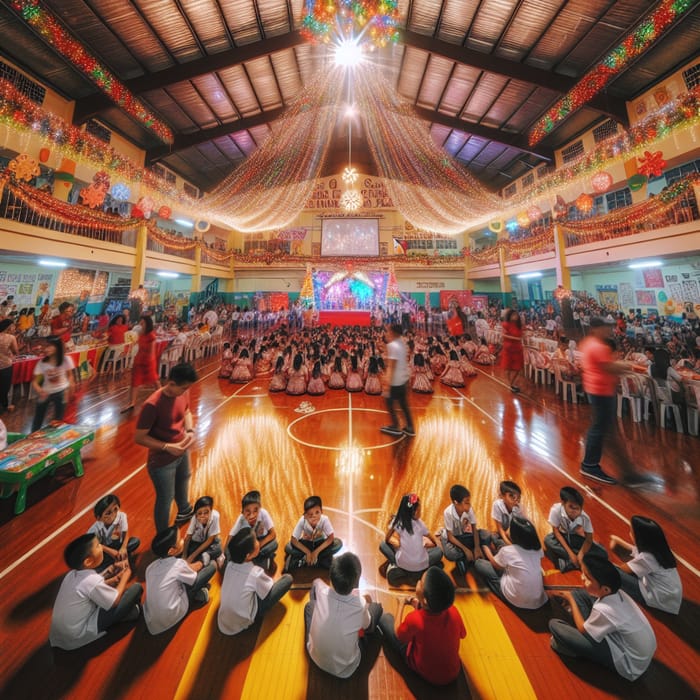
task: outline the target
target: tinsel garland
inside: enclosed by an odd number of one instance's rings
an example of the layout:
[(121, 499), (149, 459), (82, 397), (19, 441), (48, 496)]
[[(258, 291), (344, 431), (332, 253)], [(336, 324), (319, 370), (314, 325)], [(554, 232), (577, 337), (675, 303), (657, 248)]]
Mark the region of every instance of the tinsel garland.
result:
[(173, 133), (169, 127), (155, 116), (111, 71), (88, 51), (80, 42), (73, 38), (56, 17), (37, 0), (12, 0), (10, 5), (18, 14), (25, 21), (40, 35), (43, 40), (87, 77), (121, 109), (164, 142), (170, 144), (174, 141)]
[(98, 170), (105, 169), (118, 175), (119, 179), (147, 189), (158, 199), (167, 200), (180, 211), (186, 212), (198, 217), (203, 215), (208, 216), (205, 205), (200, 201), (194, 200), (158, 176), (151, 170), (141, 167), (134, 161), (118, 152), (108, 144), (65, 121), (60, 117), (43, 109), (23, 94), (11, 83), (5, 79), (0, 79), (0, 121), (17, 131), (37, 134), (43, 141), (53, 145), (60, 154), (73, 160), (87, 162)]
[(643, 19), (623, 40), (620, 44), (607, 54), (594, 68), (587, 72), (577, 84), (536, 122), (529, 135), (529, 143), (532, 147), (550, 133), (556, 126), (598, 94), (614, 77), (618, 75), (652, 46), (676, 20), (697, 4), (697, 0), (663, 0), (657, 8)]

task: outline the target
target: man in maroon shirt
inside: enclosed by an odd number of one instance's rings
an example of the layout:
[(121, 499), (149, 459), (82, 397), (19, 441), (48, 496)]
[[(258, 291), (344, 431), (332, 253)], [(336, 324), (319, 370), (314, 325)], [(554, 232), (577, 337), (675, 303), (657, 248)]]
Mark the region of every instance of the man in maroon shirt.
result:
[(73, 316), (75, 309), (74, 305), (69, 302), (62, 302), (59, 307), (59, 314), (50, 320), (52, 335), (60, 337), (64, 344), (70, 343), (71, 339), (73, 324)]
[(439, 567), (431, 567), (424, 574), (416, 586), (416, 595), (405, 600), (404, 604), (414, 608), (396, 628), (393, 615), (386, 612), (378, 622), (386, 643), (404, 659), (409, 667), (430, 683), (436, 685), (446, 685), (455, 680), (461, 671), (461, 661), (459, 655), (460, 640), (466, 637), (466, 631), (460, 614), (453, 604), (455, 595), (454, 586), (448, 575)]
[(196, 371), (189, 363), (183, 363), (174, 366), (170, 371), (166, 384), (151, 395), (144, 403), (136, 425), (135, 442), (148, 448), (147, 470), (154, 486), (156, 495), (154, 514), (156, 531), (161, 532), (170, 526), (170, 510), (173, 499), (178, 505), (177, 523), (187, 522), (193, 514), (193, 508), (189, 501), (188, 491), (190, 475), (188, 449), (194, 441), (193, 419), (189, 401), (189, 388), (197, 379)]

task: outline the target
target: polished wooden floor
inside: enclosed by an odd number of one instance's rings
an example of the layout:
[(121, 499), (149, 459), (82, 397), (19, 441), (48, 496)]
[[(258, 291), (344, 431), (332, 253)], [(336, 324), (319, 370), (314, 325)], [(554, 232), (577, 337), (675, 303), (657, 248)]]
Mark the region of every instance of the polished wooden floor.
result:
[[(198, 441), (193, 453), (192, 497), (213, 494), (226, 531), (237, 514), (242, 493), (257, 487), (274, 518), (282, 541), (287, 540), (306, 496), (320, 493), (338, 536), (362, 558), (364, 587), (393, 612), (401, 591), (389, 590), (378, 572), (380, 536), (402, 493), (415, 490), (423, 499), (423, 516), (430, 528), (438, 528), (452, 482), (468, 485), (479, 522), (486, 523), (499, 480), (510, 477), (522, 485), (526, 510), (544, 536), (548, 511), (564, 483), (586, 489), (586, 505), (600, 542), (607, 544), (610, 534), (628, 535), (627, 517), (640, 512), (660, 521), (678, 558), (686, 596), (679, 617), (647, 611), (658, 640), (658, 652), (648, 672), (634, 684), (582, 661), (562, 660), (549, 649), (548, 610), (518, 614), (485, 593), (470, 573), (466, 581), (446, 565), (459, 589), (457, 599), (469, 634), (461, 649), (465, 672), (457, 683), (437, 691), (406, 671), (375, 639), (359, 672), (349, 681), (338, 681), (315, 669), (304, 654), (302, 612), (311, 576), (301, 571), (295, 589), (261, 624), (232, 639), (215, 629), (219, 582), (214, 582), (210, 604), (189, 614), (177, 629), (153, 638), (142, 623), (119, 626), (92, 646), (70, 653), (50, 650), (47, 640), (52, 604), (65, 569), (61, 554), (67, 542), (90, 527), (92, 504), (106, 492), (117, 492), (129, 517), (130, 532), (147, 544), (152, 537), (152, 488), (144, 467), (145, 451), (132, 443), (135, 418), (118, 414), (128, 395), (125, 380), (98, 379), (83, 387), (71, 411), (74, 420), (96, 426), (96, 441), (84, 450), (85, 477), (76, 480), (69, 467), (30, 488), (26, 512), (12, 516), (13, 499), (0, 502), (0, 601), (2, 652), (0, 698), (273, 698), (483, 698), (697, 698), (700, 630), (699, 492), (700, 442), (693, 437), (622, 419), (620, 439), (641, 470), (660, 474), (664, 485), (643, 491), (585, 483), (578, 472), (589, 407), (561, 402), (550, 388), (528, 386), (520, 396), (509, 393), (498, 369), (482, 371), (460, 391), (437, 385), (434, 396), (411, 396), (417, 428), (416, 438), (395, 440), (378, 431), (386, 421), (381, 398), (333, 391), (320, 398), (268, 394), (266, 378), (241, 386), (218, 380), (218, 362), (204, 360), (199, 365), (200, 379), (193, 389)], [(4, 417), (9, 430), (28, 431), (32, 408), (21, 400), (15, 413)], [(558, 574), (543, 560), (547, 585), (579, 585), (577, 573)], [(142, 545), (135, 577), (141, 581), (152, 556)], [(316, 407), (310, 414), (294, 411), (303, 399)]]

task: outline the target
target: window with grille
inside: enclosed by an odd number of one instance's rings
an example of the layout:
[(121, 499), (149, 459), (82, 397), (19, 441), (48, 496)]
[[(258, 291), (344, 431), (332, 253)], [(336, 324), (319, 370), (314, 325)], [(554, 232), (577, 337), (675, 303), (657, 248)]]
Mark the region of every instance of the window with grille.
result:
[(584, 153), (584, 149), (583, 142), (580, 140), (568, 146), (561, 151), (562, 155), (563, 162), (566, 163), (571, 161), (583, 155)]
[(86, 122), (85, 129), (87, 133), (99, 139), (104, 142), (109, 143), (111, 140), (111, 131), (95, 120), (91, 119)]
[(196, 200), (199, 196), (199, 189), (190, 184), (184, 181), (183, 186), (184, 193)]
[(5, 79), (16, 87), (20, 92), (39, 105), (43, 103), (46, 93), (46, 89), (37, 83), (31, 80), (12, 67), (0, 61), (0, 79)]
[(686, 176), (687, 175), (700, 172), (700, 160), (695, 160), (672, 169), (665, 171), (664, 175), (667, 185), (670, 185)]
[(513, 183), (509, 185), (504, 189), (504, 196), (507, 197), (513, 196), (516, 193), (517, 189), (517, 183)]
[(176, 175), (172, 171), (166, 170), (165, 171), (165, 179), (167, 183), (171, 184), (175, 184), (176, 182)]
[(595, 143), (603, 141), (617, 133), (618, 126), (616, 121), (611, 119), (595, 127), (592, 131)]
[(689, 91), (696, 87), (700, 84), (700, 63), (699, 63), (684, 71), (683, 72), (683, 77), (687, 90)]
[(165, 169), (162, 165), (158, 164), (154, 164), (152, 167), (152, 170), (154, 174), (161, 178), (165, 178)]
[(522, 184), (523, 188), (531, 187), (534, 183), (534, 172), (531, 172), (527, 174), (522, 178)]
[(552, 173), (555, 169), (552, 164), (541, 165), (537, 170), (537, 175), (539, 179), (541, 179)]
[(631, 192), (629, 188), (626, 188), (605, 194), (608, 212), (618, 208), (629, 206), (632, 204)]

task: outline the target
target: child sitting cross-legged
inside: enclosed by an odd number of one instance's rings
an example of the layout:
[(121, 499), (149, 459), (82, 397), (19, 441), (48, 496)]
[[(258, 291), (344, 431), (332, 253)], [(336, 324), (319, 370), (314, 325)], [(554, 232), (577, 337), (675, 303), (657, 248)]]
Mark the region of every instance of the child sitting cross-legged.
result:
[(53, 609), (49, 639), (51, 646), (67, 650), (77, 649), (103, 636), (109, 627), (124, 621), (136, 621), (140, 611), (139, 604), (143, 590), (139, 582), (127, 586), (132, 573), (126, 560), (115, 565), (101, 574), (95, 570), (102, 564), (103, 556), (102, 546), (94, 534), (84, 534), (69, 543), (64, 552), (65, 562), (71, 570), (62, 581)]
[(213, 506), (213, 498), (209, 496), (203, 496), (194, 503), (194, 512), (186, 533), (183, 552), (187, 562), (192, 563), (199, 560), (205, 567), (213, 560), (216, 564), (223, 567), (224, 561), (222, 554), (220, 538), (220, 514)]
[(362, 647), (361, 641), (363, 632), (373, 632), (382, 614), (382, 605), (371, 601), (369, 594), (363, 597), (353, 592), (358, 585), (361, 573), (361, 562), (355, 554), (348, 552), (333, 559), (330, 570), (331, 588), (319, 578), (314, 580), (309, 599), (304, 611), (307, 649), (312, 660), (324, 671), (340, 678), (350, 677), (360, 664)]
[[(466, 637), (466, 631), (459, 611), (453, 606), (455, 594), (454, 586), (448, 575), (439, 567), (430, 567), (417, 583), (415, 595), (406, 599), (400, 610), (396, 628), (393, 615), (385, 612), (378, 623), (386, 644), (397, 652), (412, 670), (434, 685), (445, 685), (457, 679), (461, 669), (459, 653), (460, 640)], [(415, 609), (402, 620), (403, 608), (408, 604)]]
[(254, 532), (260, 546), (258, 554), (253, 562), (268, 571), (272, 566), (278, 546), (274, 524), (268, 511), (261, 506), (261, 495), (259, 491), (254, 490), (246, 493), (242, 499), (242, 511), (231, 529), (224, 548), (224, 554), (228, 555), (228, 546), (233, 536), (244, 527), (250, 527)]
[(88, 534), (95, 534), (103, 547), (104, 557), (103, 563), (98, 570), (101, 571), (117, 561), (123, 560), (132, 555), (140, 545), (140, 539), (128, 536), (128, 523), (126, 513), (122, 510), (119, 498), (114, 494), (109, 494), (99, 499), (93, 510), (96, 521), (88, 530)]
[(184, 618), (193, 602), (204, 604), (210, 599), (206, 585), (217, 570), (213, 561), (204, 566), (200, 560), (190, 563), (180, 557), (184, 548), (177, 526), (172, 526), (156, 534), (152, 542), (152, 550), (159, 558), (150, 564), (146, 570), (147, 598), (144, 607), (144, 616), (149, 633), (155, 635), (168, 630)]
[(328, 517), (323, 514), (322, 501), (319, 496), (310, 496), (303, 502), (304, 513), (295, 526), (290, 542), (285, 547), (286, 556), (284, 569), (286, 572), (304, 566), (319, 566), (330, 569), (333, 555), (341, 549), (342, 543), (340, 539), (335, 537), (332, 525)]
[(218, 615), (218, 627), (223, 634), (234, 635), (246, 629), (266, 612), (288, 592), (293, 582), (291, 575), (284, 573), (276, 583), (259, 567), (253, 563), (260, 551), (260, 543), (251, 527), (243, 527), (229, 540), (228, 551), (230, 560), (225, 569), (221, 593), (221, 600)]
[(569, 606), (573, 624), (560, 619), (550, 620), (549, 626), (552, 636), (550, 642), (552, 649), (562, 656), (583, 657), (613, 670), (631, 682), (641, 676), (650, 664), (656, 649), (656, 640), (652, 627), (643, 613), (631, 597), (622, 591), (620, 573), (609, 560), (587, 554), (583, 559), (581, 567), (584, 589), (550, 591), (548, 596), (562, 599)]

